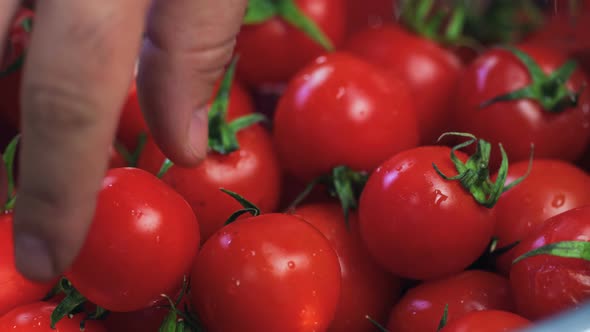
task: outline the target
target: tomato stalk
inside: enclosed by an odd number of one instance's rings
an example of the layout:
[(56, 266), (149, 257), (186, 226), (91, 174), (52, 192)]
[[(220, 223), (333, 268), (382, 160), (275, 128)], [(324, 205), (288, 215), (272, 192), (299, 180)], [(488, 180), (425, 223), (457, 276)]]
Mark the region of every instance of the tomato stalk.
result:
[(3, 153), (2, 157), (6, 171), (7, 179), (7, 192), (8, 190), (7, 200), (4, 206), (4, 211), (9, 211), (13, 209), (16, 201), (16, 190), (14, 174), (14, 162), (19, 141), (20, 136), (16, 135), (11, 141), (5, 149)]
[[(492, 208), (497, 202), (501, 194), (522, 182), (528, 175), (532, 168), (534, 146), (531, 144), (531, 153), (529, 167), (526, 173), (507, 186), (505, 185), (508, 173), (508, 157), (501, 143), (499, 145), (502, 157), (502, 160), (495, 183), (490, 178), (489, 169), (489, 165), (491, 150), (491, 144), (482, 139), (477, 139), (473, 134), (450, 132), (442, 135), (439, 139), (439, 141), (445, 137), (450, 135), (469, 138), (470, 139), (455, 146), (451, 149), (450, 157), (458, 172), (458, 175), (450, 177), (442, 173), (435, 163), (433, 163), (434, 170), (444, 179), (451, 181), (460, 181), (463, 187), (469, 191), (478, 203), (488, 208)], [(478, 144), (475, 153), (464, 163), (456, 156), (455, 152), (474, 143)]]
[(221, 191), (227, 194), (236, 200), (244, 208), (235, 212), (226, 220), (225, 225), (228, 225), (232, 223), (236, 220), (242, 215), (248, 213), (255, 217), (261, 215), (261, 210), (257, 206), (246, 199), (240, 195), (236, 193), (223, 188), (220, 188)]
[(506, 49), (516, 56), (527, 69), (531, 77), (532, 83), (527, 86), (509, 93), (495, 97), (482, 103), (479, 108), (484, 108), (501, 101), (510, 101), (522, 99), (529, 99), (537, 101), (545, 111), (552, 113), (559, 113), (564, 111), (569, 108), (576, 107), (578, 104), (579, 97), (584, 87), (578, 91), (571, 91), (567, 88), (566, 83), (577, 68), (577, 64), (574, 60), (569, 60), (559, 68), (549, 75), (544, 73), (541, 67), (526, 53), (513, 47), (510, 47)]
[(298, 195), (288, 209), (292, 210), (304, 201), (311, 192), (318, 184), (322, 184), (328, 187), (330, 195), (339, 199), (343, 212), (347, 226), (348, 226), (349, 212), (358, 208), (358, 201), (362, 191), (368, 179), (368, 174), (365, 172), (357, 172), (346, 166), (339, 166), (334, 168), (330, 174), (318, 177), (310, 182), (306, 187), (302, 193)]
[[(223, 155), (226, 155), (236, 151), (240, 148), (237, 137), (237, 133), (241, 130), (263, 121), (266, 121), (266, 117), (259, 113), (248, 114), (238, 118), (230, 122), (227, 121), (227, 115), (230, 99), (230, 93), (235, 73), (238, 57), (235, 57), (230, 64), (223, 78), (218, 91), (208, 113), (208, 146), (210, 150)], [(160, 169), (157, 176), (160, 178), (174, 165), (169, 159), (166, 159)]]
[(326, 51), (334, 51), (334, 46), (332, 42), (314, 21), (309, 18), (297, 5), (294, 0), (249, 0), (244, 20), (244, 24), (248, 25), (261, 24), (275, 17), (279, 17), (300, 30), (317, 43), (322, 46)]
[(438, 329), (437, 327), (437, 332), (442, 330), (447, 324), (448, 320), (448, 312), (449, 306), (450, 305), (446, 304), (443, 311), (443, 314), (439, 322)]
[(367, 315), (364, 317), (372, 323), (380, 332), (391, 332), (387, 329), (382, 325), (371, 317)]
[(146, 144), (147, 140), (147, 134), (144, 132), (138, 135), (138, 142), (137, 146), (133, 152), (131, 152), (122, 144), (118, 142), (115, 142), (114, 146), (116, 150), (120, 153), (128, 167), (136, 167)]
[(516, 258), (513, 262), (514, 265), (524, 259), (540, 255), (548, 255), (566, 258), (582, 259), (590, 262), (590, 242), (584, 241), (564, 241), (562, 242), (551, 243), (530, 251)]

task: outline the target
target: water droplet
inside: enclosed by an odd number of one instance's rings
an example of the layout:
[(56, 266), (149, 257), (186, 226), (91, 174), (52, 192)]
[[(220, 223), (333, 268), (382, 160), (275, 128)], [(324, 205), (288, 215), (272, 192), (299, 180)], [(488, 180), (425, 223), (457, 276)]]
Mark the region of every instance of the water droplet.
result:
[(289, 269), (294, 269), (296, 266), (294, 262), (293, 261), (289, 261), (288, 264)]
[(435, 197), (435, 203), (436, 205), (440, 205), (449, 198), (448, 197), (448, 196), (444, 194), (439, 190), (438, 189), (434, 191)]
[(250, 251), (251, 256), (256, 256), (256, 252), (253, 250)]
[(340, 87), (337, 92), (336, 99), (341, 99), (346, 93), (346, 89), (344, 87)]
[(238, 287), (239, 287), (241, 283), (241, 281), (240, 280), (236, 280), (235, 284), (237, 288)]
[(553, 198), (552, 205), (555, 208), (559, 208), (564, 205), (565, 201), (565, 195), (563, 194), (558, 194)]

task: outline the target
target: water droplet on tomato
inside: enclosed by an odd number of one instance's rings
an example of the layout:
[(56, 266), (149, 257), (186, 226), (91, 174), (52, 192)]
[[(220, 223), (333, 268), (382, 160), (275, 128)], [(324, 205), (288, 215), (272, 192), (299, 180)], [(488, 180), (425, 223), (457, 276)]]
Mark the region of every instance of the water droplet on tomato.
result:
[(296, 266), (294, 262), (293, 261), (289, 261), (288, 264), (289, 269), (294, 269)]
[(437, 190), (434, 191), (435, 197), (435, 203), (436, 205), (440, 205), (448, 199), (448, 196), (441, 192), (441, 191), (437, 189)]
[(242, 282), (238, 279), (238, 281), (237, 279), (235, 283), (236, 287), (239, 287), (241, 283)]
[(553, 198), (552, 205), (555, 208), (559, 208), (563, 206), (565, 202), (565, 195), (563, 194), (558, 194)]

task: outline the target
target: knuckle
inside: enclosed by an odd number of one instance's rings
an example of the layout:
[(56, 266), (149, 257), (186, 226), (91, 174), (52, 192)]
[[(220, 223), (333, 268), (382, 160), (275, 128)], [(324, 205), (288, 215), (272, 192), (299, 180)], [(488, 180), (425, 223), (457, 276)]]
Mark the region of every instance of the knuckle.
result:
[(98, 107), (97, 103), (90, 98), (80, 89), (76, 87), (62, 83), (30, 82), (24, 86), (23, 106), (24, 118), (25, 123), (31, 131), (44, 136), (52, 136), (56, 131), (59, 133), (66, 133), (74, 131), (82, 131), (90, 127), (96, 123), (98, 119), (98, 115), (96, 111)]

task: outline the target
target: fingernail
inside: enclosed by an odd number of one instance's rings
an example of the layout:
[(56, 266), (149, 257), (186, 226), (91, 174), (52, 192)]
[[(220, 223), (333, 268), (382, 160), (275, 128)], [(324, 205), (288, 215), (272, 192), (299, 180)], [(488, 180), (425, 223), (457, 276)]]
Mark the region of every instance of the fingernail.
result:
[(55, 277), (55, 271), (52, 257), (51, 257), (49, 249), (45, 241), (31, 234), (23, 233), (15, 235), (15, 256), (17, 269), (26, 277), (35, 281), (45, 281), (50, 280)]

